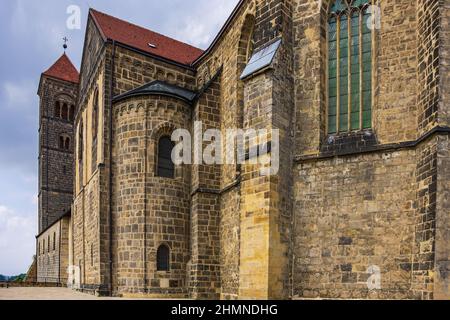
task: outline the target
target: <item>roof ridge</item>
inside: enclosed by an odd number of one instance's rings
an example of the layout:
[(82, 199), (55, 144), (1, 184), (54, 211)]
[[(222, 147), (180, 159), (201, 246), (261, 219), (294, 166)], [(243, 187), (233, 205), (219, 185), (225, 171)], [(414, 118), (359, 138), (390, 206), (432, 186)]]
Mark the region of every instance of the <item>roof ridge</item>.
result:
[(119, 20), (123, 22), (143, 30), (146, 31), (151, 32), (159, 36), (171, 39), (172, 40), (193, 48), (199, 50), (204, 51), (204, 50), (193, 45), (166, 35), (148, 28), (126, 20), (117, 17), (107, 13), (97, 10), (93, 8), (88, 9), (92, 12), (101, 14), (114, 19)]

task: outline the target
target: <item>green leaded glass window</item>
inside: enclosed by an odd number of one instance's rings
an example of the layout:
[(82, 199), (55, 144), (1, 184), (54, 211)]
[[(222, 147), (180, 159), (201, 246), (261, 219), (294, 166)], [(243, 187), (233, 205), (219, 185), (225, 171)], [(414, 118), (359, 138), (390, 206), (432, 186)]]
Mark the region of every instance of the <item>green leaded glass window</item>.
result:
[(372, 29), (369, 25), (370, 21), (370, 0), (336, 0), (331, 7), (328, 22), (328, 133), (332, 134), (370, 128), (372, 119)]

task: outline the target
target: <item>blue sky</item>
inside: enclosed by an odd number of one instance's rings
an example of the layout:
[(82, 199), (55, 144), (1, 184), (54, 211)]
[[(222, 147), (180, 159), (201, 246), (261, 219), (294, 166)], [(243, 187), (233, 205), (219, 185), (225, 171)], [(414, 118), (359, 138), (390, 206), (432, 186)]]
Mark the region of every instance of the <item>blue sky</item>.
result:
[[(66, 35), (69, 39), (67, 54), (79, 70), (85, 26), (89, 6), (93, 8), (175, 38), (201, 48), (206, 48), (217, 33), (239, 0), (91, 0), (87, 1), (45, 0), (15, 0), (13, 1), (2, 1), (0, 13), (0, 41), (1, 45), (0, 56), (0, 274), (12, 275), (26, 272), (35, 251), (35, 236), (37, 232), (37, 205), (38, 101), (37, 91), (40, 74), (48, 68), (62, 53), (62, 38)], [(66, 12), (69, 5), (78, 5), (81, 9), (82, 25), (80, 30), (68, 30), (65, 24), (69, 16)]]

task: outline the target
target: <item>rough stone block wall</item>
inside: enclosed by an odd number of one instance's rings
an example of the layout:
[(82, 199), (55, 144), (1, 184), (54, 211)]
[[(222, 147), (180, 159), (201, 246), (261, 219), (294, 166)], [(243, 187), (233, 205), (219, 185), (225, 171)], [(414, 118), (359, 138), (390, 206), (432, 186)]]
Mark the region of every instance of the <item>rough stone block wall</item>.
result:
[[(416, 180), (414, 174), (416, 167), (414, 150), (371, 154), (300, 163), (294, 172), (295, 188), (294, 275), (294, 297), (313, 298), (412, 298), (411, 285), (412, 244), (414, 239), (415, 223)], [(369, 276), (368, 269), (371, 265), (379, 267), (381, 272), (381, 290), (369, 290), (367, 284)]]
[(69, 239), (69, 234), (70, 222), (71, 216), (65, 216), (60, 222), (61, 225), (60, 228), (59, 251), (60, 260), (59, 271), (59, 281), (62, 285), (66, 285), (68, 283), (69, 251), (70, 246)]
[(440, 95), (440, 83), (441, 79), (440, 74), (440, 33), (441, 23), (439, 9), (440, 11), (439, 0), (418, 0), (417, 7), (418, 10), (417, 14), (418, 18), (417, 35), (418, 51), (417, 55), (418, 61), (418, 99), (419, 117), (418, 122), (421, 135), (436, 125), (438, 114)]
[(64, 217), (37, 237), (37, 282), (44, 283), (59, 283), (64, 284), (67, 282), (68, 238), (67, 226), (68, 226), (69, 217)]
[(185, 68), (172, 65), (121, 47), (117, 47), (116, 54), (116, 60), (114, 73), (115, 77), (115, 95), (124, 93), (145, 84), (155, 80), (160, 80), (192, 90), (195, 90), (195, 84), (194, 70), (190, 71)]
[(416, 1), (404, 0), (385, 0), (377, 3), (381, 11), (381, 29), (375, 33), (375, 65), (373, 69), (373, 81), (376, 85), (374, 92), (375, 96), (373, 108), (373, 128), (380, 143), (389, 143), (414, 140), (418, 137), (417, 124), (417, 52), (418, 48), (417, 29), (417, 10)]
[(113, 135), (114, 139), (113, 152), (113, 164), (112, 171), (114, 175), (113, 186), (113, 200), (112, 204), (113, 216), (113, 267), (114, 291), (120, 294), (127, 292), (135, 293), (144, 290), (144, 271), (145, 225), (145, 171), (146, 165), (142, 150), (145, 146), (145, 111), (144, 106), (131, 103), (116, 109)]
[(296, 131), (295, 148), (296, 154), (313, 154), (319, 152), (320, 145), (326, 130), (325, 111), (326, 91), (324, 90), (325, 82), (325, 75), (326, 68), (323, 61), (326, 50), (324, 43), (326, 38), (326, 13), (321, 11), (318, 1), (310, 0), (297, 1), (293, 11), (293, 25), (294, 69), (295, 75)]
[(73, 248), (73, 257), (71, 263), (72, 265), (80, 268), (80, 280), (83, 281), (84, 273), (83, 267), (84, 263), (84, 210), (83, 203), (84, 193), (80, 193), (76, 195), (73, 205), (72, 220)]
[[(175, 66), (121, 47), (101, 44), (98, 32), (89, 22), (87, 42), (91, 47), (85, 59), (81, 95), (83, 118), (89, 123), (89, 98), (98, 79), (98, 68), (105, 70), (102, 83), (104, 107), (102, 136), (97, 152), (87, 152), (89, 161), (83, 167), (83, 189), (74, 201), (74, 263), (82, 266), (82, 282), (88, 286), (109, 284), (109, 260), (113, 259), (113, 290), (115, 294), (149, 294), (156, 297), (185, 296), (188, 292), (192, 298), (245, 298), (290, 297), (292, 288), (296, 298), (433, 298), (448, 293), (448, 230), (446, 216), (447, 137), (433, 137), (418, 144), (412, 142), (436, 124), (446, 125), (449, 112), (444, 99), (446, 78), (438, 73), (446, 69), (448, 21), (447, 7), (440, 9), (437, 1), (384, 0), (375, 2), (381, 8), (381, 29), (374, 32), (374, 98), (372, 131), (339, 135), (333, 145), (327, 144), (326, 121), (326, 29), (328, 1), (304, 0), (259, 0), (244, 3), (230, 27), (205, 59), (192, 69)], [(259, 167), (254, 165), (194, 166), (176, 169), (175, 181), (155, 177), (156, 136), (160, 133), (168, 134), (176, 127), (191, 128), (193, 120), (202, 120), (205, 129), (254, 128), (281, 129), (281, 165), (279, 174), (269, 178), (259, 176)], [(161, 80), (194, 90), (205, 89), (193, 112), (184, 104), (166, 98), (134, 99), (114, 107), (114, 132), (109, 132), (110, 102), (111, 97), (154, 80)], [(283, 45), (271, 70), (243, 82), (238, 79), (246, 62), (246, 49), (254, 26), (255, 50), (282, 35)], [(156, 271), (156, 249), (163, 242), (171, 248), (171, 273)], [(368, 268), (375, 265), (381, 268), (381, 290), (368, 291)], [(96, 155), (101, 160), (97, 176), (93, 175)], [(113, 136), (113, 159), (109, 157), (109, 137)], [(112, 258), (109, 251), (111, 224), (113, 232)], [(112, 195), (109, 180), (111, 167), (113, 171)], [(87, 150), (93, 145), (87, 134)], [(108, 220), (111, 205), (114, 221)], [(292, 170), (294, 154), (298, 160)]]
[[(100, 284), (105, 290), (110, 282), (110, 200), (110, 185), (109, 181), (110, 163), (109, 151), (110, 123), (109, 104), (111, 97), (158, 79), (193, 89), (195, 84), (194, 71), (174, 66), (124, 48), (118, 45), (114, 47), (111, 43), (103, 44), (100, 34), (92, 20), (89, 18), (86, 40), (88, 46), (84, 54), (84, 62), (81, 81), (80, 104), (81, 108), (76, 121), (77, 127), (82, 119), (85, 127), (85, 152), (82, 166), (77, 165), (78, 185), (77, 190), (84, 188), (84, 192), (79, 194), (75, 202), (75, 208), (79, 213), (76, 218), (74, 238), (80, 242), (75, 245), (74, 262), (81, 261), (86, 270), (84, 276), (89, 285)], [(95, 150), (91, 132), (87, 129), (91, 122), (91, 100), (95, 86), (101, 86), (100, 90), (102, 99), (100, 131), (97, 142), (98, 146)], [(90, 261), (91, 251), (98, 260), (92, 267)], [(98, 173), (95, 172), (96, 166), (94, 157), (99, 161)], [(93, 175), (99, 174), (98, 181)], [(87, 217), (93, 218), (82, 222)]]
[[(270, 198), (276, 193), (272, 193), (271, 177), (261, 176), (260, 171), (261, 166), (257, 164), (246, 163), (242, 167), (241, 206), (241, 219), (240, 256), (239, 295), (241, 299), (267, 299), (269, 295), (269, 287), (270, 254), (269, 249), (272, 245), (270, 242), (271, 236), (270, 224), (271, 204)], [(271, 117), (273, 113), (272, 94), (273, 80), (267, 72), (246, 81), (245, 88), (245, 103), (244, 128), (263, 129), (271, 129)], [(250, 141), (249, 145), (258, 145), (258, 141)]]
[[(73, 123), (65, 119), (61, 119), (55, 115), (55, 106), (56, 102), (69, 105), (68, 107), (74, 106), (77, 98), (78, 85), (50, 78), (44, 76), (39, 90), (40, 102), (39, 149), (39, 233), (56, 221), (65, 213), (70, 209), (73, 191)], [(70, 139), (69, 151), (60, 147), (60, 136)]]
[[(193, 298), (204, 299), (218, 298), (220, 293), (220, 184), (220, 164), (207, 165), (202, 160), (202, 164), (192, 164), (192, 170), (191, 185), (192, 189), (191, 208), (191, 258), (189, 266), (189, 288), (190, 294)], [(203, 93), (194, 107), (193, 114), (193, 122), (202, 121), (201, 136), (207, 129), (220, 129), (221, 116), (219, 112), (220, 108), (220, 81), (216, 78)], [(207, 143), (203, 141), (201, 151), (205, 150)], [(197, 134), (198, 128), (193, 128), (192, 133)], [(194, 158), (198, 156), (202, 159), (203, 153), (198, 155), (194, 154)]]
[[(224, 137), (227, 129), (242, 128), (245, 109), (244, 104), (244, 83), (238, 79), (246, 65), (248, 57), (246, 55), (248, 46), (254, 27), (254, 21), (256, 6), (254, 2), (249, 1), (244, 3), (228, 31), (223, 36), (217, 46), (206, 59), (197, 66), (197, 87), (202, 89), (221, 69), (220, 78), (219, 104), (216, 110), (220, 115), (220, 129)], [(240, 240), (241, 229), (240, 222), (241, 183), (240, 185), (241, 166), (234, 164), (223, 164), (220, 169), (219, 186), (214, 186), (215, 190), (221, 190), (220, 201), (220, 254), (220, 297), (224, 299), (237, 299), (239, 295)], [(198, 175), (193, 174), (192, 186), (198, 186)], [(223, 156), (234, 151), (226, 147)]]
[(221, 299), (226, 299), (226, 300), (238, 298), (239, 290), (240, 243), (240, 191), (234, 188), (223, 193), (220, 200), (221, 206), (220, 210), (221, 214), (220, 221), (220, 258), (221, 292)]
[(86, 186), (83, 191), (84, 195), (84, 239), (84, 252), (85, 262), (83, 266), (84, 270), (83, 285), (98, 287), (101, 285), (100, 273), (99, 244), (100, 239), (99, 238), (100, 229), (99, 220), (99, 174), (94, 174)]
[(448, 136), (442, 136), (437, 138), (437, 173), (438, 179), (437, 183), (436, 204), (437, 209), (436, 214), (435, 250), (435, 263), (434, 286), (433, 298), (437, 299), (446, 300), (450, 297), (450, 249), (449, 245), (450, 241), (450, 215), (449, 217), (450, 208), (450, 140)]
[[(154, 96), (138, 99), (130, 99), (115, 106), (114, 122), (113, 171), (113, 219), (114, 233), (113, 237), (114, 259), (113, 270), (114, 274), (115, 294), (149, 294), (155, 297), (172, 296), (186, 296), (186, 264), (189, 258), (189, 241), (188, 237), (190, 197), (190, 175), (189, 166), (177, 167), (174, 179), (157, 177), (157, 154), (158, 142), (161, 137), (169, 135), (177, 128), (190, 128), (191, 106), (174, 99)], [(160, 245), (167, 245), (170, 250), (170, 271), (158, 271), (156, 255)]]
[[(98, 150), (104, 151), (103, 142), (105, 135), (105, 127), (108, 127), (105, 114), (107, 109), (106, 104), (109, 97), (106, 89), (108, 84), (105, 79), (106, 63), (106, 54), (100, 48), (100, 44), (96, 44), (97, 48), (85, 53), (85, 59), (90, 61), (89, 73), (82, 80), (84, 86), (80, 92), (79, 111), (75, 120), (76, 133), (75, 156), (75, 179), (74, 183), (75, 195), (72, 218), (73, 224), (73, 265), (80, 266), (82, 290), (93, 293), (104, 293), (108, 291), (109, 267), (109, 237), (101, 237), (105, 232), (109, 232), (108, 224), (103, 222), (108, 211), (101, 210), (101, 197), (102, 185), (104, 177), (102, 173), (104, 157), (98, 154)], [(92, 116), (93, 112), (94, 97), (96, 90), (99, 95), (99, 120), (97, 141), (93, 140)], [(96, 31), (88, 28), (87, 37), (91, 44), (99, 41)], [(82, 143), (83, 147), (81, 159), (79, 151), (80, 138), (79, 131), (82, 126), (83, 130), (82, 135), (83, 139)], [(90, 56), (97, 53), (97, 57)]]
[(72, 215), (73, 225), (73, 259), (70, 263), (80, 267), (81, 281), (82, 289), (93, 293), (98, 290), (104, 290), (105, 283), (103, 282), (104, 270), (101, 266), (100, 235), (99, 194), (99, 174), (95, 174), (89, 182), (77, 196), (74, 202)]
[[(449, 126), (450, 122), (450, 109), (447, 101), (449, 101), (450, 75), (449, 65), (450, 55), (450, 0), (437, 1), (435, 0), (432, 2), (438, 2), (439, 7), (438, 10), (440, 16), (439, 18), (441, 26), (439, 30), (439, 45), (440, 64), (439, 68), (440, 86), (439, 90), (440, 94), (439, 111), (438, 123), (442, 126)], [(436, 10), (434, 10), (433, 15), (436, 15)]]
[(105, 48), (104, 46), (103, 39), (100, 33), (90, 15), (87, 24), (87, 28), (85, 40), (85, 46), (83, 54), (83, 64), (80, 71), (80, 105), (83, 105), (87, 93), (92, 85), (92, 75), (96, 70), (99, 66), (99, 62), (102, 60), (104, 53)]
[(190, 297), (196, 299), (215, 299), (219, 298), (220, 290), (220, 262), (219, 257), (220, 253), (219, 218), (219, 199), (216, 193), (198, 192), (192, 196), (191, 205), (191, 259), (189, 267), (189, 285)]
[(413, 289), (419, 299), (433, 299), (433, 286), (435, 239), (437, 184), (437, 151), (436, 138), (432, 138), (429, 142), (425, 143), (418, 148), (417, 153), (416, 183), (417, 197), (416, 203), (417, 213), (417, 220), (415, 228), (414, 256), (411, 267), (413, 275)]

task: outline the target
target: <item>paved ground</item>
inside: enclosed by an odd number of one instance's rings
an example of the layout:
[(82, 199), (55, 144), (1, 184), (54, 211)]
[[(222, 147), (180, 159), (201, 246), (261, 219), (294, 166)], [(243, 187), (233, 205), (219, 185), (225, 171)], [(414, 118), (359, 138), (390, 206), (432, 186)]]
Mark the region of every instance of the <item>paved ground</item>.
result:
[(0, 288), (0, 300), (110, 300), (114, 298), (99, 298), (94, 296), (73, 291), (69, 289), (65, 288), (4, 288)]

